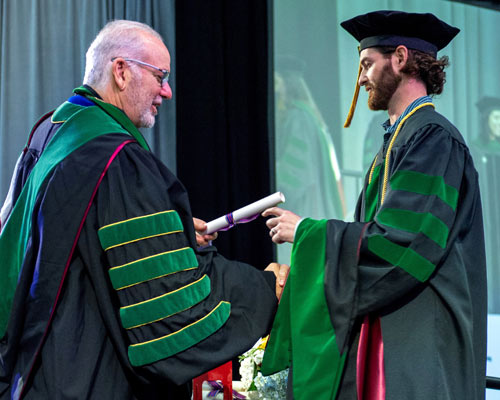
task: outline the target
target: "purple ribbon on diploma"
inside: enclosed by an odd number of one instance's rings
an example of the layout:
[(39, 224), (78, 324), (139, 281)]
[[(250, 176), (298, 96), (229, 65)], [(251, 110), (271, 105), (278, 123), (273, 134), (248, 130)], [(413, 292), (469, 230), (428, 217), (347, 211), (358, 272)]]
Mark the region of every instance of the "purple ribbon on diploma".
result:
[(237, 224), (246, 223), (255, 220), (261, 214), (256, 214), (250, 217), (241, 219), (237, 222), (234, 221), (233, 213), (230, 213), (224, 216), (226, 220), (229, 225), (225, 228), (220, 229), (220, 231), (226, 231), (232, 228)]
[(237, 224), (249, 222), (255, 219), (266, 209), (274, 206), (285, 201), (284, 195), (280, 192), (277, 192), (273, 194), (248, 205), (226, 215), (220, 217), (207, 223), (207, 230), (202, 234), (210, 234), (220, 230), (225, 231), (232, 228)]
[[(212, 390), (208, 393), (207, 397), (216, 397), (218, 394), (223, 392), (223, 385), (218, 381), (214, 381), (210, 380), (206, 382), (211, 386)], [(232, 390), (233, 399), (246, 399), (246, 396), (243, 395), (234, 390)]]

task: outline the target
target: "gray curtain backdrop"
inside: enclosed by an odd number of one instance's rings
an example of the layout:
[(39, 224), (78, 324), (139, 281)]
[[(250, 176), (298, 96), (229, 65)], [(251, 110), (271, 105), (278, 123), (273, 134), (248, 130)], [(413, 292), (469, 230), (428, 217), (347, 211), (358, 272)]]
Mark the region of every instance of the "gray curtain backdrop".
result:
[[(24, 146), (32, 125), (44, 114), (53, 109), (70, 96), (73, 88), (82, 84), (86, 50), (98, 32), (108, 20), (119, 19), (135, 20), (149, 24), (161, 34), (170, 52), (172, 60), (171, 86), (175, 94), (175, 0), (0, 0), (0, 203), (5, 198), (14, 166), (20, 152)], [(142, 131), (154, 152), (175, 172), (175, 98), (162, 104), (154, 128)]]

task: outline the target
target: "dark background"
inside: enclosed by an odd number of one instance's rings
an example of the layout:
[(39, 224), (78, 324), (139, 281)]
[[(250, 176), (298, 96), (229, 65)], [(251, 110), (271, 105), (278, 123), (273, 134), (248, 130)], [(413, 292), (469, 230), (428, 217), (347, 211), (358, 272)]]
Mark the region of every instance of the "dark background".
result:
[[(266, 0), (246, 1), (198, 1), (195, 8), (190, 1), (176, 1), (176, 27), (177, 175), (187, 188), (194, 216), (209, 221), (273, 193), (272, 177), (274, 161), (271, 157), (274, 143), (269, 127), (272, 99), (268, 85), (271, 81), (270, 54), (272, 39), (268, 25), (269, 11)], [(227, 232), (221, 232), (215, 244), (221, 253), (228, 258), (245, 261), (262, 270), (273, 258), (273, 248), (264, 219), (260, 218), (250, 223), (239, 225)]]

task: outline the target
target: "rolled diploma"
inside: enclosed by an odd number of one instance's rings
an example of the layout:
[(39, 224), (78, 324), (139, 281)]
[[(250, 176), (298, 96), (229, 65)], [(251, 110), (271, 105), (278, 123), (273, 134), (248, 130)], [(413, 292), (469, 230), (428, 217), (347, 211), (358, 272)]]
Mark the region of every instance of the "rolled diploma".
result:
[[(240, 220), (252, 217), (262, 212), (267, 208), (275, 206), (280, 203), (285, 202), (285, 197), (282, 192), (277, 192), (239, 209), (232, 213), (235, 225)], [(207, 223), (207, 228), (204, 234), (208, 234), (213, 233), (222, 229), (227, 228), (230, 224), (225, 215), (218, 218)]]

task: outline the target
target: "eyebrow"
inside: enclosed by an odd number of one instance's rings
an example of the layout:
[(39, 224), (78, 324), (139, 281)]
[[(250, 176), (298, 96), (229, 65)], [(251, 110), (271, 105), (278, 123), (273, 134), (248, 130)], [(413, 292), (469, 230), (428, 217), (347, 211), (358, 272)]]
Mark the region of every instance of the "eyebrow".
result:
[(366, 63), (372, 61), (372, 58), (369, 56), (365, 56), (360, 60), (360, 64), (363, 66), (365, 66)]

